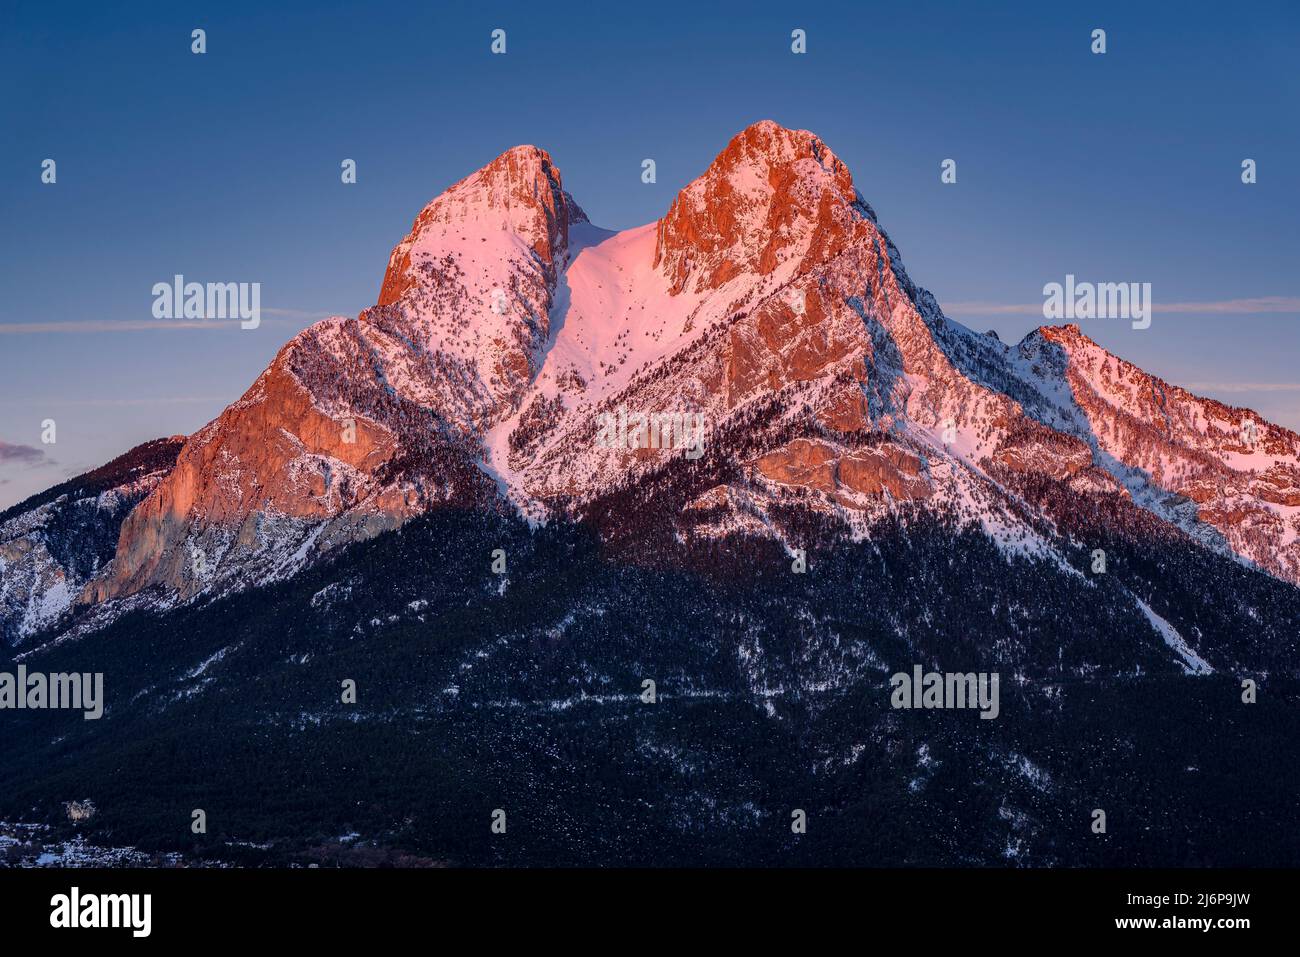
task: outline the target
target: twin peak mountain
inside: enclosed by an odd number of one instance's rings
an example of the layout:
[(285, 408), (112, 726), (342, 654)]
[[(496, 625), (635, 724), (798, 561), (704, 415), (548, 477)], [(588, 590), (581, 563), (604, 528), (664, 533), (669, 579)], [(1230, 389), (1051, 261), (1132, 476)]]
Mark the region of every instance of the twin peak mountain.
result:
[[(932, 296), (909, 279), (897, 250), (841, 161), (817, 136), (764, 121), (739, 133), (657, 222), (616, 233), (594, 226), (566, 190), (549, 154), (532, 146), (513, 148), (427, 204), (390, 257), (377, 304), (356, 317), (322, 320), (291, 339), (241, 398), (181, 445), (173, 466), (153, 472), (150, 487), (124, 516), (111, 560), (77, 583), (76, 605), (182, 601), (284, 578), (340, 546), (379, 534), (433, 509), (454, 508), (520, 513), (532, 521), (584, 521), (634, 554), (639, 538), (666, 534), (679, 545), (753, 534), (816, 555), (800, 512), (861, 538), (882, 518), (906, 521), (925, 512), (979, 527), (1003, 548), (1046, 560), (1066, 561), (1065, 513), (1087, 502), (1143, 514), (1158, 534), (1175, 535), (1292, 584), (1300, 580), (1300, 447), (1296, 436), (1249, 411), (1194, 396), (1105, 351), (1073, 326), (1039, 328), (1013, 347), (947, 319)], [(597, 440), (602, 414), (699, 413), (707, 424), (704, 455), (690, 459), (672, 448), (613, 448)]]

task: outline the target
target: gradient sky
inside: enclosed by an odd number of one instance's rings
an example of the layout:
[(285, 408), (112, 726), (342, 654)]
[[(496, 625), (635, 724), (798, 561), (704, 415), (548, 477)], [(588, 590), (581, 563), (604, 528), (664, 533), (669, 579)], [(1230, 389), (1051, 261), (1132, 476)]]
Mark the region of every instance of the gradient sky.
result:
[[(656, 219), (738, 130), (763, 117), (818, 133), (848, 165), (917, 282), (931, 290), (954, 318), (1014, 342), (1041, 322), (1042, 286), (1073, 273), (1081, 280), (1151, 282), (1158, 312), (1147, 331), (1113, 319), (1081, 322), (1085, 333), (1151, 372), (1300, 431), (1300, 70), (1300, 7), (1293, 3), (1043, 4), (903, 3), (715, 4), (663, 2), (605, 5), (453, 3), (210, 3), (5, 3), (0, 19), (0, 508), (154, 437), (195, 431), (241, 394), (289, 337), (320, 316), (356, 313), (375, 301), (389, 253), (426, 201), (514, 144), (533, 143), (551, 151), (569, 189), (597, 225), (623, 229)], [(214, 322), (198, 329), (153, 321), (151, 287), (181, 272), (189, 280), (262, 282), (263, 325), (253, 332)], [(507, 29), (508, 54), (490, 54), (490, 32)], [(1107, 29), (1108, 53), (1089, 52), (1092, 28)], [(358, 161), (358, 184), (340, 184), (342, 159)], [(794, 27), (808, 31), (808, 54), (789, 52)], [(940, 183), (942, 159), (958, 161), (958, 184)], [(1260, 182), (1242, 185), (1240, 162), (1255, 158)], [(41, 161), (57, 159), (58, 184), (40, 183)], [(189, 52), (194, 27), (207, 29), (208, 53)], [(57, 445), (41, 445), (41, 421), (57, 421)], [(641, 160), (656, 159), (658, 183), (641, 183)]]

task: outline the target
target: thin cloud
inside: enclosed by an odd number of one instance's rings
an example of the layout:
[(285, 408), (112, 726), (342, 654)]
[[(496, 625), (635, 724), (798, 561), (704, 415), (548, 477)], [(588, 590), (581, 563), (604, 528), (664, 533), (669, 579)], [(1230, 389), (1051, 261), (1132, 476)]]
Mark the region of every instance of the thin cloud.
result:
[[(1153, 299), (1152, 308), (1154, 312), (1173, 314), (1275, 314), (1300, 313), (1300, 297), (1284, 297), (1274, 296), (1205, 301), (1162, 302), (1158, 299)], [(943, 304), (944, 311), (955, 316), (966, 315), (1042, 315), (1044, 303), (996, 303), (984, 301), (963, 301)]]
[(956, 316), (967, 315), (995, 315), (1028, 314), (1041, 316), (1043, 311), (1043, 303), (1025, 304), (1006, 304), (977, 301), (941, 304), (944, 313)]
[(1192, 382), (1184, 387), (1190, 390), (1198, 390), (1215, 391), (1231, 393), (1268, 392), (1279, 392), (1300, 391), (1300, 383), (1270, 383), (1248, 382)]
[(1153, 301), (1153, 308), (1155, 312), (1217, 314), (1263, 314), (1300, 312), (1300, 297), (1257, 297), (1227, 300), (1200, 302), (1176, 302), (1163, 304), (1158, 300)]
[(123, 398), (88, 398), (76, 399), (54, 398), (36, 398), (4, 401), (0, 402), (0, 407), (21, 405), (25, 406), (54, 407), (119, 407), (188, 404), (230, 403), (232, 396), (170, 396)]
[(0, 324), (0, 334), (18, 335), (23, 334), (85, 334), (158, 330), (176, 331), (180, 330), (201, 329), (239, 328), (238, 320), (79, 320), (40, 322), (8, 323)]
[(30, 446), (6, 442), (0, 439), (0, 464), (13, 464), (34, 466), (44, 463), (47, 459), (43, 450)]
[(261, 308), (261, 313), (265, 315), (277, 316), (290, 318), (319, 320), (339, 314), (325, 312), (275, 308)]
[[(185, 330), (240, 329), (239, 318), (226, 319), (169, 319), (126, 320), (102, 319), (32, 322), (0, 323), (0, 335), (65, 333), (82, 334), (163, 330), (174, 331)], [(325, 319), (329, 317), (330, 313), (316, 313), (297, 310), (271, 309), (262, 309), (262, 323), (290, 323), (294, 321)]]

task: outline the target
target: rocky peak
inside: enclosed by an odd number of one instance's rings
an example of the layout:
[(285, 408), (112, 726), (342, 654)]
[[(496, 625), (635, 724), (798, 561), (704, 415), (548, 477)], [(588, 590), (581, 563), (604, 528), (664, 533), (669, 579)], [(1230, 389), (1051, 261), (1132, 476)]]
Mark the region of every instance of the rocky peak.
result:
[(187, 441), (174, 469), (125, 521), (113, 566), (83, 592), (87, 603), (133, 594), (156, 584), (184, 598), (238, 581), (267, 581), (293, 573), (310, 556), (335, 544), (371, 536), (422, 512), (448, 503), (475, 504), (490, 482), (472, 466), (477, 434), (490, 421), (510, 411), (533, 378), (547, 338), (556, 282), (567, 256), (569, 226), (586, 218), (563, 188), (559, 172), (545, 151), (525, 145), (508, 151), (427, 204), (390, 258), (378, 304), (355, 319), (335, 317), (316, 323), (288, 343), (244, 396)]
[(552, 269), (567, 250), (569, 225), (587, 221), (587, 217), (563, 188), (561, 174), (546, 151), (528, 144), (510, 149), (473, 174), (459, 181), (428, 204), (415, 219), (411, 231), (392, 251), (377, 305), (384, 306), (398, 301), (414, 285), (421, 283), (418, 261), (413, 264), (413, 251), (418, 251), (427, 232), (432, 225), (453, 226), (469, 223), (479, 226), (488, 223), (519, 237)]
[(790, 259), (802, 256), (810, 266), (831, 256), (859, 234), (865, 235), (864, 207), (851, 211), (859, 202), (849, 170), (821, 140), (809, 131), (787, 129), (769, 121), (757, 122), (735, 136), (704, 173), (680, 192), (659, 224), (655, 263), (669, 277), (673, 291), (712, 289), (745, 272), (765, 276)]
[(1037, 377), (1068, 398), (1072, 422), (1066, 426), (1087, 441), (1102, 461), (1148, 508), (1212, 546), (1229, 551), (1286, 580), (1300, 581), (1300, 519), (1293, 510), (1300, 484), (1300, 435), (1264, 420), (1257, 412), (1194, 395), (1109, 352), (1074, 325), (1040, 327), (1025, 337), (1017, 349)]
[(1090, 338), (1083, 333), (1078, 325), (1074, 323), (1059, 326), (1041, 326), (1034, 331), (1044, 340), (1058, 344), (1076, 346), (1082, 344), (1096, 344)]

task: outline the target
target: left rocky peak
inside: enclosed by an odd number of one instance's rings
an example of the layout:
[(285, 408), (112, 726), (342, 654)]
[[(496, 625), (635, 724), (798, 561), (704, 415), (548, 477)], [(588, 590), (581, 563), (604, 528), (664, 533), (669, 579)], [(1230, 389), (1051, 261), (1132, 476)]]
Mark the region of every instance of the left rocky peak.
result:
[(371, 537), (435, 507), (490, 507), (497, 487), (478, 467), (481, 432), (513, 411), (539, 369), (550, 334), (550, 314), (560, 276), (567, 263), (570, 225), (587, 219), (563, 188), (560, 173), (544, 150), (523, 145), (509, 150), (426, 205), (389, 259), (378, 303), (355, 318), (335, 317), (316, 323), (288, 342), (244, 396), (187, 441), (174, 469), (126, 519), (112, 565), (82, 590), (81, 600), (89, 605), (154, 589), (176, 601), (265, 583), (292, 575), (331, 547)]

